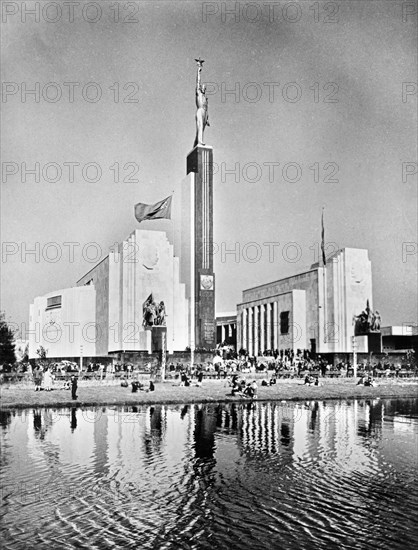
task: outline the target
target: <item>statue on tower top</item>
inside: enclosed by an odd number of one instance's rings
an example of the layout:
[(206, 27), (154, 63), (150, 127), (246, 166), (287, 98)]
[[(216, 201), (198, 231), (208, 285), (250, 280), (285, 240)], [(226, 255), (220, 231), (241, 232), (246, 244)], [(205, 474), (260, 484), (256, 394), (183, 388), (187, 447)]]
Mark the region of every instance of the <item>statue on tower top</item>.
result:
[(201, 73), (204, 61), (199, 58), (194, 60), (197, 62), (196, 93), (196, 105), (197, 109), (196, 114), (196, 136), (194, 146), (199, 145), (205, 145), (203, 142), (203, 134), (206, 126), (210, 126), (208, 118), (208, 100), (206, 96), (206, 86), (201, 84)]

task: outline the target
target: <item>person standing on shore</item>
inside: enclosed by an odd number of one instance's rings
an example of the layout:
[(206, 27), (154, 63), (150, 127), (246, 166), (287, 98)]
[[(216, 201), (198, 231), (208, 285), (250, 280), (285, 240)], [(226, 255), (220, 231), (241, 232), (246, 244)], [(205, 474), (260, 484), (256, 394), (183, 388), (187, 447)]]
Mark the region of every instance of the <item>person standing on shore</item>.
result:
[(52, 374), (49, 368), (48, 368), (44, 374), (44, 389), (47, 391), (51, 391), (52, 387)]
[(33, 378), (35, 386), (35, 391), (39, 391), (41, 390), (42, 380), (42, 372), (41, 368), (37, 365), (34, 370), (33, 373)]
[(71, 386), (72, 399), (75, 400), (77, 399), (77, 393), (78, 381), (76, 376), (74, 375), (72, 375), (70, 380)]

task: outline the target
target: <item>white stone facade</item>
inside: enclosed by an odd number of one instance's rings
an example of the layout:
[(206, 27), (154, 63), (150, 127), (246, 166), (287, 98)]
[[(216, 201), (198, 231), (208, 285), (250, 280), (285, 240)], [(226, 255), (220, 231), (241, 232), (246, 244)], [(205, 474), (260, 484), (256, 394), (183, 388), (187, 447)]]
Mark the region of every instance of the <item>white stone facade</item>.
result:
[(37, 351), (41, 346), (47, 351), (47, 358), (64, 358), (82, 356), (96, 356), (96, 348), (97, 332), (95, 307), (96, 293), (93, 286), (62, 289), (52, 292), (40, 297), (35, 298), (34, 303), (30, 305), (29, 332), (29, 358), (38, 358)]
[[(48, 350), (48, 357), (55, 358), (105, 356), (112, 353), (127, 352), (153, 351), (151, 330), (143, 326), (143, 305), (151, 293), (157, 303), (164, 301), (166, 314), (166, 343), (168, 352), (184, 351), (188, 344), (189, 304), (185, 294), (185, 285), (179, 281), (179, 259), (173, 255), (173, 247), (168, 240), (165, 231), (135, 230), (127, 239), (77, 282), (77, 287), (52, 292), (36, 299), (30, 307), (30, 338), (29, 342), (30, 358), (36, 358), (36, 351), (41, 345)], [(55, 334), (61, 330), (60, 337)]]
[(129, 237), (119, 245), (117, 250), (110, 253), (106, 260), (94, 268), (78, 281), (78, 285), (92, 284), (96, 287), (97, 295), (96, 303), (97, 321), (105, 334), (107, 325), (107, 341), (103, 341), (97, 351), (97, 355), (104, 355), (109, 352), (142, 351), (152, 352), (151, 331), (143, 326), (143, 305), (151, 293), (158, 304), (162, 300), (166, 306), (167, 348), (170, 353), (184, 350), (188, 344), (188, 302), (185, 295), (185, 286), (179, 281), (179, 259), (173, 255), (173, 247), (168, 240), (165, 231), (135, 230)]
[(290, 277), (243, 291), (243, 300), (237, 307), (237, 346), (248, 350), (251, 355), (258, 355), (267, 350), (304, 349), (314, 350), (318, 353), (352, 353), (352, 337), (354, 333), (353, 316), (359, 314), (366, 306), (367, 299), (372, 309), (372, 282), (371, 265), (367, 250), (346, 248), (337, 252), (328, 260), (325, 267), (312, 267), (309, 271)]

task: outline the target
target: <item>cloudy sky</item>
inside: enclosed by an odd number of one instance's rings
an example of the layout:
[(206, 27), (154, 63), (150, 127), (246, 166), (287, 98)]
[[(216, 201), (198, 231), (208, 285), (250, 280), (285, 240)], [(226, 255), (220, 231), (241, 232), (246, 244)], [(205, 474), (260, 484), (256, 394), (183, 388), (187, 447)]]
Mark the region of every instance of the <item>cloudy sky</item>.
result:
[[(72, 285), (117, 243), (139, 226), (132, 213), (135, 202), (153, 203), (164, 198), (185, 175), (185, 158), (193, 144), (195, 130), (194, 115), (195, 56), (205, 59), (202, 80), (208, 83), (210, 128), (205, 131), (206, 142), (214, 147), (214, 225), (217, 312), (234, 310), (243, 289), (302, 271), (318, 259), (321, 210), (325, 207), (325, 236), (329, 253), (339, 247), (368, 248), (373, 270), (373, 306), (381, 311), (383, 325), (413, 322), (417, 317), (417, 177), (416, 173), (417, 79), (416, 3), (396, 1), (284, 2), (237, 3), (188, 1), (90, 2), (78, 0), (78, 4), (26, 1), (36, 14), (25, 13), (22, 2), (3, 2), (2, 45), (2, 146), (1, 225), (3, 246), (1, 306), (12, 322), (28, 322), (28, 306), (35, 296)], [(142, 228), (170, 229), (170, 221), (142, 223)], [(33, 169), (39, 165), (39, 182), (33, 173), (24, 174), (24, 168)], [(273, 258), (264, 242), (277, 242)]]

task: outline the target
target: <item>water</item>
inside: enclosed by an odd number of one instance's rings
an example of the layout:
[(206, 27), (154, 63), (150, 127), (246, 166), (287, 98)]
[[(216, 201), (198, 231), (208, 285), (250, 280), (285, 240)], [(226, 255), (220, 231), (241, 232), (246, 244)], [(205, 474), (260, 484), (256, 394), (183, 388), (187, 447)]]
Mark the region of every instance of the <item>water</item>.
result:
[(321, 549), (362, 548), (403, 549), (415, 547), (418, 530), (415, 519), (418, 509), (418, 492), (415, 478), (417, 462), (418, 399), (337, 402), (274, 403), (106, 408), (88, 409), (38, 409), (1, 414), (1, 467), (0, 484), (2, 491), (1, 532), (4, 549), (84, 548), (89, 549), (133, 548), (138, 549)]

